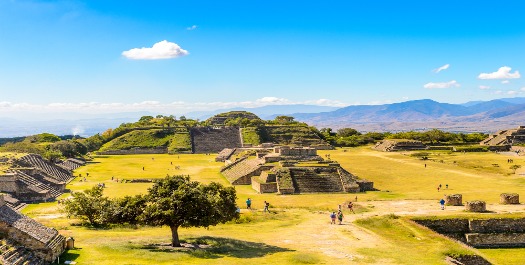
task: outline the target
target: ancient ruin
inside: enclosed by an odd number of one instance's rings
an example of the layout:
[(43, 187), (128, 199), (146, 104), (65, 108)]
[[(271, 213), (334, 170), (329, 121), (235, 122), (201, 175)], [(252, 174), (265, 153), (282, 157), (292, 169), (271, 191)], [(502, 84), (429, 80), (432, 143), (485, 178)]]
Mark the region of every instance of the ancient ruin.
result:
[(0, 248), (1, 252), (0, 257), (1, 264), (49, 264), (54, 261), (63, 253), (65, 246), (65, 238), (54, 229), (48, 228), (37, 222), (23, 215), (9, 207), (4, 200), (4, 196), (0, 196)]
[(484, 201), (468, 201), (465, 206), (465, 210), (471, 212), (486, 212), (486, 202)]
[(18, 158), (9, 161), (10, 167), (6, 172), (0, 175), (0, 192), (9, 194), (6, 200), (8, 205), (15, 209), (19, 209), (26, 205), (20, 202), (40, 202), (53, 200), (63, 193), (66, 185), (73, 177), (72, 170), (78, 168), (86, 163), (79, 159), (68, 159), (55, 164), (48, 161), (39, 155), (33, 154), (28, 154)]
[(416, 150), (424, 150), (429, 148), (420, 141), (415, 140), (397, 139), (387, 139), (379, 142), (373, 147), (376, 150), (387, 152), (397, 151)]
[(329, 192), (360, 192), (374, 190), (372, 182), (360, 179), (347, 171), (334, 161), (322, 159), (315, 148), (305, 147), (298, 147), (281, 146), (272, 148), (244, 148), (225, 150), (221, 152), (217, 160), (225, 160), (225, 165), (220, 172), (234, 185), (250, 185), (260, 193), (278, 193), (283, 194)]
[(461, 206), (463, 205), (462, 200), (462, 195), (460, 194), (448, 194), (450, 195), (445, 195), (445, 204), (451, 206)]
[(519, 199), (519, 194), (515, 193), (502, 193), (500, 196), (500, 203), (503, 204), (520, 204)]
[(496, 248), (525, 247), (525, 218), (503, 218), (481, 219), (473, 219), (453, 218), (451, 219), (416, 219), (415, 222), (425, 226), (439, 233), (474, 247), (479, 248)]
[(242, 147), (242, 143), (240, 131), (238, 127), (222, 127), (218, 128), (208, 127), (195, 127), (190, 130), (191, 137), (192, 143), (192, 153), (216, 153), (226, 148), (231, 148)]
[(481, 142), (480, 141), (480, 145), (490, 146), (495, 150), (499, 150), (503, 148), (503, 150), (509, 150), (511, 146), (525, 143), (525, 126), (520, 126), (516, 129), (503, 130), (491, 135), (486, 139)]

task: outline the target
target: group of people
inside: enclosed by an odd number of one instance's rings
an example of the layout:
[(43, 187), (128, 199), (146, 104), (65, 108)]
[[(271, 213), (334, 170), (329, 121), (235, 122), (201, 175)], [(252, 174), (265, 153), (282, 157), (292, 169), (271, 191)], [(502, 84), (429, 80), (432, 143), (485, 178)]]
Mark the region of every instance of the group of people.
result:
[[(336, 220), (340, 221), (339, 222), (339, 226), (340, 224), (341, 226), (344, 216), (341, 204), (340, 206), (339, 204), (339, 209), (337, 212), (337, 214), (334, 210), (330, 215), (331, 220), (331, 224), (336, 224)], [(347, 205), (348, 210), (355, 214), (354, 208), (353, 210), (354, 205), (350, 200), (349, 203)], [(357, 196), (356, 199), (357, 201)]]
[[(437, 188), (438, 193), (442, 188), (442, 184), (439, 184), (439, 185)], [(445, 186), (445, 187), (448, 191), (449, 186), (447, 183)]]
[[(263, 212), (267, 212), (270, 213), (269, 206), (270, 206), (269, 202), (265, 201), (264, 202), (264, 207)], [(251, 211), (252, 207), (251, 209), (252, 202), (251, 198), (249, 198), (246, 201), (246, 205), (248, 210), (249, 208)]]

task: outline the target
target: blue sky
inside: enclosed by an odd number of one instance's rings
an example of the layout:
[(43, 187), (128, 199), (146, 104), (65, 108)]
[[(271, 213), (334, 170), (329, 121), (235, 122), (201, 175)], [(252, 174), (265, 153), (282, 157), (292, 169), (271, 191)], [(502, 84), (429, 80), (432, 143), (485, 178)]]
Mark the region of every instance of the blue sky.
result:
[(525, 69), (525, 1), (350, 1), (97, 1), (52, 1), (0, 0), (0, 115), (15, 115), (22, 112), (37, 114), (63, 112), (121, 112), (146, 110), (158, 113), (184, 113), (189, 111), (236, 107), (253, 107), (271, 104), (296, 104), (300, 103), (339, 106), (358, 104), (379, 104), (427, 98), (442, 102), (457, 103), (506, 97), (525, 96), (525, 83), (520, 76)]

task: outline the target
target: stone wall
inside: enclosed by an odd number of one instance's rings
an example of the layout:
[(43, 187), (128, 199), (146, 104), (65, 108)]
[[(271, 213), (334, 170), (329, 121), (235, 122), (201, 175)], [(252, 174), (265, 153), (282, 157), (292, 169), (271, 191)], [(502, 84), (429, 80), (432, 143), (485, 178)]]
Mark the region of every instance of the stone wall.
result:
[(440, 219), (436, 220), (428, 219), (416, 219), (415, 222), (431, 229), (432, 230), (442, 234), (449, 234), (460, 233), (464, 234), (470, 232), (469, 225), (469, 219)]
[(64, 242), (65, 238), (59, 234), (57, 230), (48, 228), (33, 220), (17, 212), (6, 206), (2, 195), (0, 198), (0, 232), (7, 236), (7, 238), (16, 242), (33, 251), (35, 255), (49, 262), (54, 261), (64, 250)]
[(284, 156), (316, 156), (318, 151), (314, 148), (306, 147), (296, 147), (282, 146), (280, 147), (275, 147), (273, 152)]
[(251, 181), (252, 185), (252, 188), (258, 192), (259, 193), (273, 193), (277, 192), (277, 184), (276, 182), (268, 183), (264, 183), (258, 182), (261, 180), (256, 177), (252, 177)]
[(423, 220), (419, 219), (413, 220), (417, 223), (427, 227), (437, 232), (461, 241), (475, 247), (521, 247), (525, 246), (525, 218), (514, 219), (510, 218), (475, 219), (470, 220), (458, 218), (458, 219)]
[(5, 173), (7, 174), (0, 175), (0, 191), (5, 192), (11, 193), (15, 193), (18, 189), (18, 187), (16, 183), (16, 174), (12, 173)]
[(468, 244), (473, 246), (477, 248), (495, 248), (502, 247), (506, 248), (511, 247), (521, 247), (525, 246), (525, 233), (508, 233), (490, 234), (470, 233), (466, 235), (466, 239)]
[(513, 219), (505, 218), (507, 219), (498, 218), (490, 219), (469, 220), (469, 231), (476, 233), (525, 233), (525, 219)]
[(371, 181), (366, 180), (362, 179), (358, 179), (360, 180), (356, 180), (357, 185), (358, 185), (361, 192), (368, 191), (373, 191), (375, 190), (374, 185), (375, 184)]

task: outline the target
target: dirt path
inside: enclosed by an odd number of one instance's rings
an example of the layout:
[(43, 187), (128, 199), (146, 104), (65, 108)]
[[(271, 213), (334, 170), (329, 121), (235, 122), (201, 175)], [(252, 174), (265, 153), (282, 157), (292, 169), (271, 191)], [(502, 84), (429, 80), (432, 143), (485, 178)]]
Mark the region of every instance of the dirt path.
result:
[[(353, 223), (357, 219), (390, 214), (403, 215), (449, 215), (452, 213), (459, 215), (466, 214), (464, 211), (464, 206), (448, 206), (445, 210), (441, 210), (438, 201), (420, 200), (403, 200), (399, 201), (377, 201), (359, 202), (356, 204), (368, 208), (372, 211), (356, 214), (348, 213), (345, 209), (345, 217), (343, 225), (330, 225), (329, 212), (323, 212), (311, 213), (307, 220), (299, 224), (293, 229), (289, 229), (279, 234), (279, 239), (276, 243), (281, 246), (293, 249), (300, 249), (303, 251), (317, 253), (323, 256), (327, 256), (335, 262), (341, 264), (358, 263), (364, 257), (358, 253), (358, 250), (364, 248), (387, 247), (390, 243), (378, 235), (373, 232), (358, 226)], [(520, 205), (510, 205), (488, 204), (487, 209), (496, 213), (506, 213), (525, 212), (525, 208)], [(375, 264), (393, 264), (390, 260), (378, 260)], [(296, 233), (300, 231), (300, 236)]]

